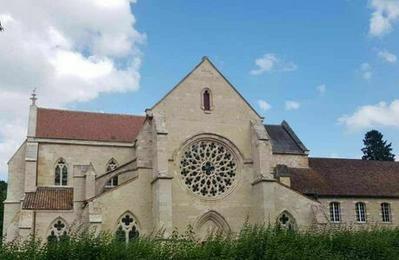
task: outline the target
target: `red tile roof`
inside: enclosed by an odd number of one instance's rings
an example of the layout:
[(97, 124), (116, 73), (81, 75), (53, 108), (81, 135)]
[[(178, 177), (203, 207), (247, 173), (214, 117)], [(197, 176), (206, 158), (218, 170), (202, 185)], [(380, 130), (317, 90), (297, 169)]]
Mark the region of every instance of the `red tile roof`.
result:
[(38, 108), (37, 117), (37, 122), (36, 137), (44, 138), (65, 139), (79, 140), (100, 141), (125, 142), (133, 142), (142, 127), (145, 117), (141, 116), (126, 115), (85, 112), (71, 111), (51, 109)]
[(291, 187), (295, 190), (305, 194), (314, 194), (320, 196), (351, 196), (392, 197), (399, 197), (399, 162), (375, 161), (370, 161), (351, 159), (309, 158), (309, 169), (290, 168), (291, 178)]
[(73, 188), (49, 187), (37, 187), (37, 192), (32, 192), (26, 193), (23, 203), (22, 207), (23, 209), (40, 210), (73, 210)]

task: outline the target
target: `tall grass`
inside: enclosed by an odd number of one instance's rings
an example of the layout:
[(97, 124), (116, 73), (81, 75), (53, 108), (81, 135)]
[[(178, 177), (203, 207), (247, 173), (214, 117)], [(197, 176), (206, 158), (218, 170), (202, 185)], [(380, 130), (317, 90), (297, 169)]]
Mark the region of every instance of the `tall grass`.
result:
[(0, 247), (0, 259), (112, 259), (379, 259), (399, 259), (399, 229), (378, 229), (358, 231), (345, 230), (312, 232), (293, 232), (269, 227), (245, 226), (237, 236), (232, 237), (218, 236), (212, 237), (203, 242), (196, 240), (191, 232), (180, 235), (175, 232), (169, 239), (162, 239), (143, 237), (126, 244), (116, 241), (110, 234), (103, 234), (97, 237), (87, 234), (75, 236), (67, 240), (54, 243), (46, 243), (33, 239), (24, 242), (4, 244)]

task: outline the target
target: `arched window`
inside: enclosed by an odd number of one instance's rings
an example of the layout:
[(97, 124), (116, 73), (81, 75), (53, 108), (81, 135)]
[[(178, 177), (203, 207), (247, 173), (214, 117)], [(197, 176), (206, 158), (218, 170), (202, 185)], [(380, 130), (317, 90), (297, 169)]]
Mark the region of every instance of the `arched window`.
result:
[(108, 162), (106, 168), (106, 172), (112, 171), (116, 169), (118, 166), (118, 162), (113, 158), (111, 158)]
[(55, 180), (54, 182), (56, 186), (66, 186), (68, 181), (68, 171), (65, 160), (62, 158), (58, 160), (55, 169)]
[(58, 218), (50, 225), (48, 237), (47, 238), (48, 242), (56, 242), (64, 239), (68, 239), (68, 233), (67, 226), (64, 220), (60, 218)]
[(119, 241), (128, 243), (128, 242), (138, 238), (139, 234), (139, 231), (137, 221), (136, 221), (131, 213), (127, 212), (122, 215), (119, 220), (115, 234), (115, 238)]
[(385, 203), (381, 203), (381, 207), (382, 221), (386, 223), (389, 222), (391, 222), (391, 210), (390, 205), (391, 204), (383, 202)]
[(291, 214), (286, 211), (285, 211), (281, 213), (277, 219), (277, 222), (280, 227), (290, 230), (296, 230), (296, 222), (294, 218)]
[(358, 202), (355, 204), (356, 216), (357, 222), (361, 223), (365, 223), (366, 221), (366, 207), (364, 202)]
[(339, 223), (341, 220), (340, 203), (338, 202), (331, 202), (329, 205), (330, 217), (330, 221), (334, 223)]
[[(111, 158), (108, 162), (106, 168), (106, 172), (109, 172), (115, 170), (119, 165), (117, 161), (113, 158)], [(107, 184), (106, 182), (106, 187), (114, 187), (118, 185), (118, 176), (115, 176), (108, 180)]]
[(202, 101), (201, 99), (202, 109), (205, 111), (210, 111), (212, 108), (212, 94), (210, 90), (210, 89), (205, 88), (202, 92)]

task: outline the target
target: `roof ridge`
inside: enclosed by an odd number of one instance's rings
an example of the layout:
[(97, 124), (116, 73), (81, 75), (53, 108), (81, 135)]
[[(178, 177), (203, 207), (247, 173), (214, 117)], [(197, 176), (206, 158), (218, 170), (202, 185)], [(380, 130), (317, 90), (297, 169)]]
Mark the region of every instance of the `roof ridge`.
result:
[(339, 160), (356, 161), (374, 162), (381, 163), (399, 163), (399, 161), (391, 161), (373, 160), (364, 160), (360, 158), (339, 158), (333, 157), (335, 158), (329, 157), (309, 157), (309, 159), (317, 159), (334, 160)]
[(100, 112), (90, 111), (74, 110), (64, 109), (50, 108), (38, 107), (38, 110), (45, 110), (56, 111), (65, 112), (80, 113), (95, 114), (102, 115), (119, 116), (136, 117), (140, 117), (144, 118), (146, 116), (130, 114), (116, 113)]

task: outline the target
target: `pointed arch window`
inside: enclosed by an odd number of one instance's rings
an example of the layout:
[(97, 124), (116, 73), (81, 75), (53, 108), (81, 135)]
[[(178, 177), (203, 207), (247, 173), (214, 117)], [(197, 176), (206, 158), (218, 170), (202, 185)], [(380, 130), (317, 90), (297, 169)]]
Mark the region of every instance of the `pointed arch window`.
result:
[[(109, 172), (115, 170), (119, 165), (117, 161), (113, 158), (111, 158), (108, 162), (106, 168), (106, 172)], [(115, 176), (108, 180), (108, 181), (105, 186), (109, 188), (110, 187), (114, 187), (118, 185), (118, 176)]]
[(383, 202), (385, 203), (381, 203), (381, 209), (382, 221), (385, 223), (387, 223), (391, 222), (391, 208), (389, 203)]
[(131, 213), (127, 212), (120, 217), (115, 234), (115, 238), (119, 241), (128, 243), (128, 242), (138, 238), (139, 236), (139, 231), (137, 222)]
[(279, 226), (288, 230), (296, 230), (296, 222), (294, 218), (291, 214), (286, 211), (283, 211), (279, 216), (277, 220), (277, 222)]
[(204, 111), (211, 111), (213, 106), (212, 94), (210, 89), (206, 88), (202, 90), (201, 95), (201, 106)]
[(118, 166), (119, 165), (117, 161), (113, 158), (111, 158), (108, 162), (106, 168), (106, 172), (112, 171), (116, 169)]
[(356, 214), (356, 218), (358, 223), (365, 223), (366, 221), (366, 207), (364, 202), (357, 202), (355, 205)]
[(68, 231), (66, 223), (63, 219), (59, 218), (58, 218), (50, 225), (48, 237), (47, 238), (48, 242), (57, 242), (69, 238), (68, 233)]
[(57, 163), (55, 167), (55, 177), (54, 184), (57, 186), (66, 186), (68, 182), (68, 171), (66, 163), (64, 159), (62, 158), (60, 158), (57, 162)]

